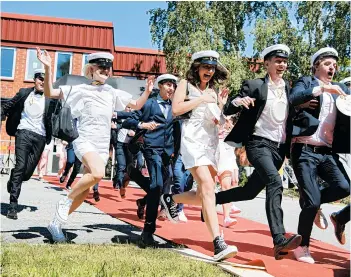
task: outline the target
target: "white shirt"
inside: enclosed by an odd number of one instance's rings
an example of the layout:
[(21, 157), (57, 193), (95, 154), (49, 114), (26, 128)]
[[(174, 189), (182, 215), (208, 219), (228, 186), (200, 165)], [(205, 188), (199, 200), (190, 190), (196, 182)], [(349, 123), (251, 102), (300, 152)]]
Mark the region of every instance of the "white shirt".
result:
[(163, 100), (159, 94), (157, 97), (157, 103), (158, 103), (161, 110), (165, 118), (167, 119), (168, 114), (170, 109), (171, 109), (171, 107), (170, 103), (165, 105), (160, 103), (167, 102), (167, 100)]
[[(258, 136), (263, 137), (272, 141), (281, 143), (285, 143), (286, 137), (286, 122), (288, 115), (288, 103), (286, 95), (285, 87), (285, 83), (282, 78), (277, 86), (274, 82), (268, 82), (268, 88), (267, 99), (266, 104), (257, 122), (256, 122), (254, 135)], [(279, 118), (275, 117), (274, 114), (276, 114), (278, 106), (279, 108)], [(279, 99), (280, 106), (275, 102)]]
[(118, 131), (117, 140), (120, 142), (125, 143), (129, 143), (132, 138), (133, 137), (128, 136), (129, 129), (125, 129), (123, 128)]
[(29, 95), (25, 101), (23, 110), (21, 114), (21, 119), (19, 124), (18, 129), (23, 129), (31, 131), (43, 136), (46, 136), (46, 132), (43, 118), (45, 107), (45, 98), (44, 94), (40, 95), (41, 94), (35, 94), (33, 90)]
[(311, 136), (297, 137), (296, 140), (297, 143), (302, 143), (309, 144), (317, 146), (324, 146), (331, 147), (333, 142), (333, 135), (335, 126), (336, 118), (336, 107), (334, 99), (330, 93), (322, 93), (321, 87), (320, 86), (313, 88), (313, 92), (312, 92), (314, 96), (318, 96), (322, 94), (322, 103), (320, 110), (319, 118), (318, 118), (320, 122), (317, 131)]

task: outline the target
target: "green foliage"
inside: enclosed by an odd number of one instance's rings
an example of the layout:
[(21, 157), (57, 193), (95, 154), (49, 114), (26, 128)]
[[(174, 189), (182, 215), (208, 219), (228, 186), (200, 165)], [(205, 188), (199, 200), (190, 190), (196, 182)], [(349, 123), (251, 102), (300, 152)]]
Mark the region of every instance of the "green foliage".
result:
[(232, 74), (227, 85), (232, 93), (236, 93), (240, 87), (243, 80), (255, 78), (264, 76), (264, 69), (254, 74), (249, 68), (247, 59), (241, 56), (246, 47), (244, 27), (252, 23), (254, 27), (252, 34), (254, 38), (254, 57), (259, 58), (259, 53), (266, 47), (275, 43), (285, 43), (291, 48), (292, 52), (289, 62), (289, 70), (286, 77), (292, 81), (303, 75), (310, 75), (310, 57), (321, 47), (332, 46), (339, 52), (340, 58), (339, 62), (340, 71), (336, 79), (341, 79), (349, 75), (350, 65), (350, 3), (346, 1), (330, 1), (310, 2), (306, 1), (292, 2), (260, 1), (251, 2), (247, 1), (235, 2), (205, 1), (182, 2), (170, 1), (166, 9), (153, 9), (149, 11), (150, 16), (149, 25), (150, 23), (152, 41), (166, 54), (167, 70), (180, 76), (184, 76), (189, 67), (191, 54), (197, 51), (211, 49), (220, 52), (222, 62)]

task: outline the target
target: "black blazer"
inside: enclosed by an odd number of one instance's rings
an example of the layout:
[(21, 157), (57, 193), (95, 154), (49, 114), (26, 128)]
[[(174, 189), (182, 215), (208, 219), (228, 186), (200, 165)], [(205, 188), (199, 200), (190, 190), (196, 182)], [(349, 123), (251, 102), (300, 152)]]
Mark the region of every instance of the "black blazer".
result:
[[(318, 101), (318, 105), (316, 109), (312, 109), (306, 108), (301, 109), (305, 114), (310, 122), (312, 117), (314, 121), (318, 123), (314, 131), (307, 135), (313, 135), (317, 129), (319, 124), (319, 116), (323, 98), (322, 95), (314, 97), (312, 93), (314, 87), (319, 86), (318, 80), (314, 77), (308, 76), (303, 76), (296, 82), (293, 88), (289, 99), (291, 104), (296, 107), (313, 99), (315, 99)], [(339, 153), (350, 153), (350, 117), (343, 114), (337, 110), (336, 121), (334, 131), (332, 147), (334, 152)], [(331, 83), (335, 85), (339, 85), (346, 94), (350, 94), (349, 89), (343, 84), (335, 82)], [(304, 136), (305, 134), (300, 133), (296, 136)], [(338, 97), (333, 94), (334, 101)]]
[[(237, 122), (232, 130), (224, 140), (235, 147), (240, 147), (246, 144), (249, 138), (255, 131), (255, 126), (266, 104), (268, 91), (268, 74), (266, 77), (252, 80), (247, 80), (243, 82), (240, 92), (236, 97), (244, 97), (248, 96), (256, 99), (254, 107), (250, 106), (250, 110), (243, 107), (236, 107), (231, 103), (234, 98), (227, 101), (223, 111), (225, 115), (229, 115), (241, 112), (241, 113)], [(290, 146), (292, 130), (292, 118), (294, 114), (294, 110), (289, 107), (289, 111), (286, 128), (286, 145)], [(287, 98), (289, 100), (290, 88), (288, 81), (284, 81), (286, 85), (285, 90)], [(287, 156), (289, 156), (290, 147), (287, 147)]]
[[(14, 137), (21, 118), (21, 114), (24, 108), (24, 104), (29, 94), (34, 90), (34, 86), (30, 88), (21, 88), (17, 94), (10, 100), (5, 103), (2, 107), (1, 114), (1, 118), (7, 117), (6, 130), (7, 134)], [(46, 143), (49, 144), (51, 140), (52, 136), (52, 125), (51, 118), (56, 106), (57, 100), (46, 98), (45, 101), (45, 107), (43, 119), (46, 132)]]
[(144, 142), (144, 149), (153, 149), (158, 150), (164, 152), (170, 157), (174, 152), (173, 120), (172, 109), (169, 109), (169, 113), (166, 120), (157, 102), (156, 98), (149, 98), (141, 110), (132, 112), (132, 116), (125, 120), (122, 124), (122, 128), (131, 129), (137, 129), (138, 122), (147, 122), (154, 121), (161, 124), (155, 130), (151, 131), (147, 131), (143, 134)]

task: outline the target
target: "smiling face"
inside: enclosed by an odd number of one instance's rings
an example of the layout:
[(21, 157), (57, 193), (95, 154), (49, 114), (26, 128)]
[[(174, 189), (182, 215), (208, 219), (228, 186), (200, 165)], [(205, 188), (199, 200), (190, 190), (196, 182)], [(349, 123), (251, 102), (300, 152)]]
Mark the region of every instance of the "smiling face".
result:
[(39, 92), (43, 92), (44, 88), (44, 78), (40, 76), (34, 79), (35, 86), (35, 90)]
[(102, 83), (104, 83), (111, 74), (111, 67), (104, 67), (94, 64), (93, 65), (91, 68), (93, 79), (93, 80), (98, 81)]
[(314, 66), (314, 73), (317, 78), (325, 82), (331, 82), (335, 73), (337, 69), (337, 62), (335, 58), (331, 57), (326, 57), (328, 58), (321, 58), (323, 59), (317, 61)]
[(176, 87), (175, 83), (174, 83), (170, 81), (165, 81), (158, 85), (160, 90), (160, 95), (163, 100), (167, 100), (172, 98), (175, 91)]
[(202, 83), (208, 83), (210, 81), (214, 74), (216, 69), (216, 67), (215, 65), (201, 64), (199, 67), (198, 74), (199, 72), (199, 78)]
[(283, 75), (287, 68), (287, 58), (277, 57), (274, 57), (267, 59), (264, 63), (268, 74), (270, 75), (272, 79), (281, 78), (282, 78)]

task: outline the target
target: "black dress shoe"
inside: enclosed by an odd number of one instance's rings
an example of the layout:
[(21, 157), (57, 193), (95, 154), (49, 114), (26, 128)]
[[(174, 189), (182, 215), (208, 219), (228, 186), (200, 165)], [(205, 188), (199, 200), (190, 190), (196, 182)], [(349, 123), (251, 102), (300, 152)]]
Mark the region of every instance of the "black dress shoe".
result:
[(93, 197), (95, 201), (95, 202), (99, 202), (100, 201), (99, 192), (98, 191), (94, 191), (93, 193)]
[(11, 203), (9, 209), (7, 213), (7, 218), (16, 220), (18, 219), (17, 212), (17, 205), (13, 205)]
[(136, 202), (138, 208), (137, 209), (137, 215), (139, 219), (143, 219), (144, 217), (145, 207), (146, 205), (142, 203), (142, 199), (143, 201), (142, 197), (141, 199), (137, 199)]
[(67, 176), (68, 175), (64, 175), (64, 174), (60, 177), (60, 181), (59, 179), (60, 183), (64, 183)]
[(143, 231), (141, 235), (140, 244), (139, 244), (141, 248), (145, 248), (148, 247), (152, 248), (156, 248), (156, 242), (153, 237), (153, 235), (152, 233)]
[(333, 223), (335, 231), (335, 235), (340, 244), (344, 245), (346, 243), (345, 230), (345, 224), (341, 224), (337, 221), (336, 214), (337, 213), (332, 213), (330, 216), (331, 222)]
[(205, 222), (205, 219), (204, 218), (202, 208), (201, 211), (201, 221), (204, 222)]
[(288, 254), (288, 251), (296, 249), (301, 244), (302, 238), (300, 235), (296, 234), (297, 235), (294, 235), (288, 239), (284, 237), (276, 244), (275, 245), (273, 249), (274, 249), (274, 256), (276, 260), (280, 260), (284, 258), (284, 256)]

